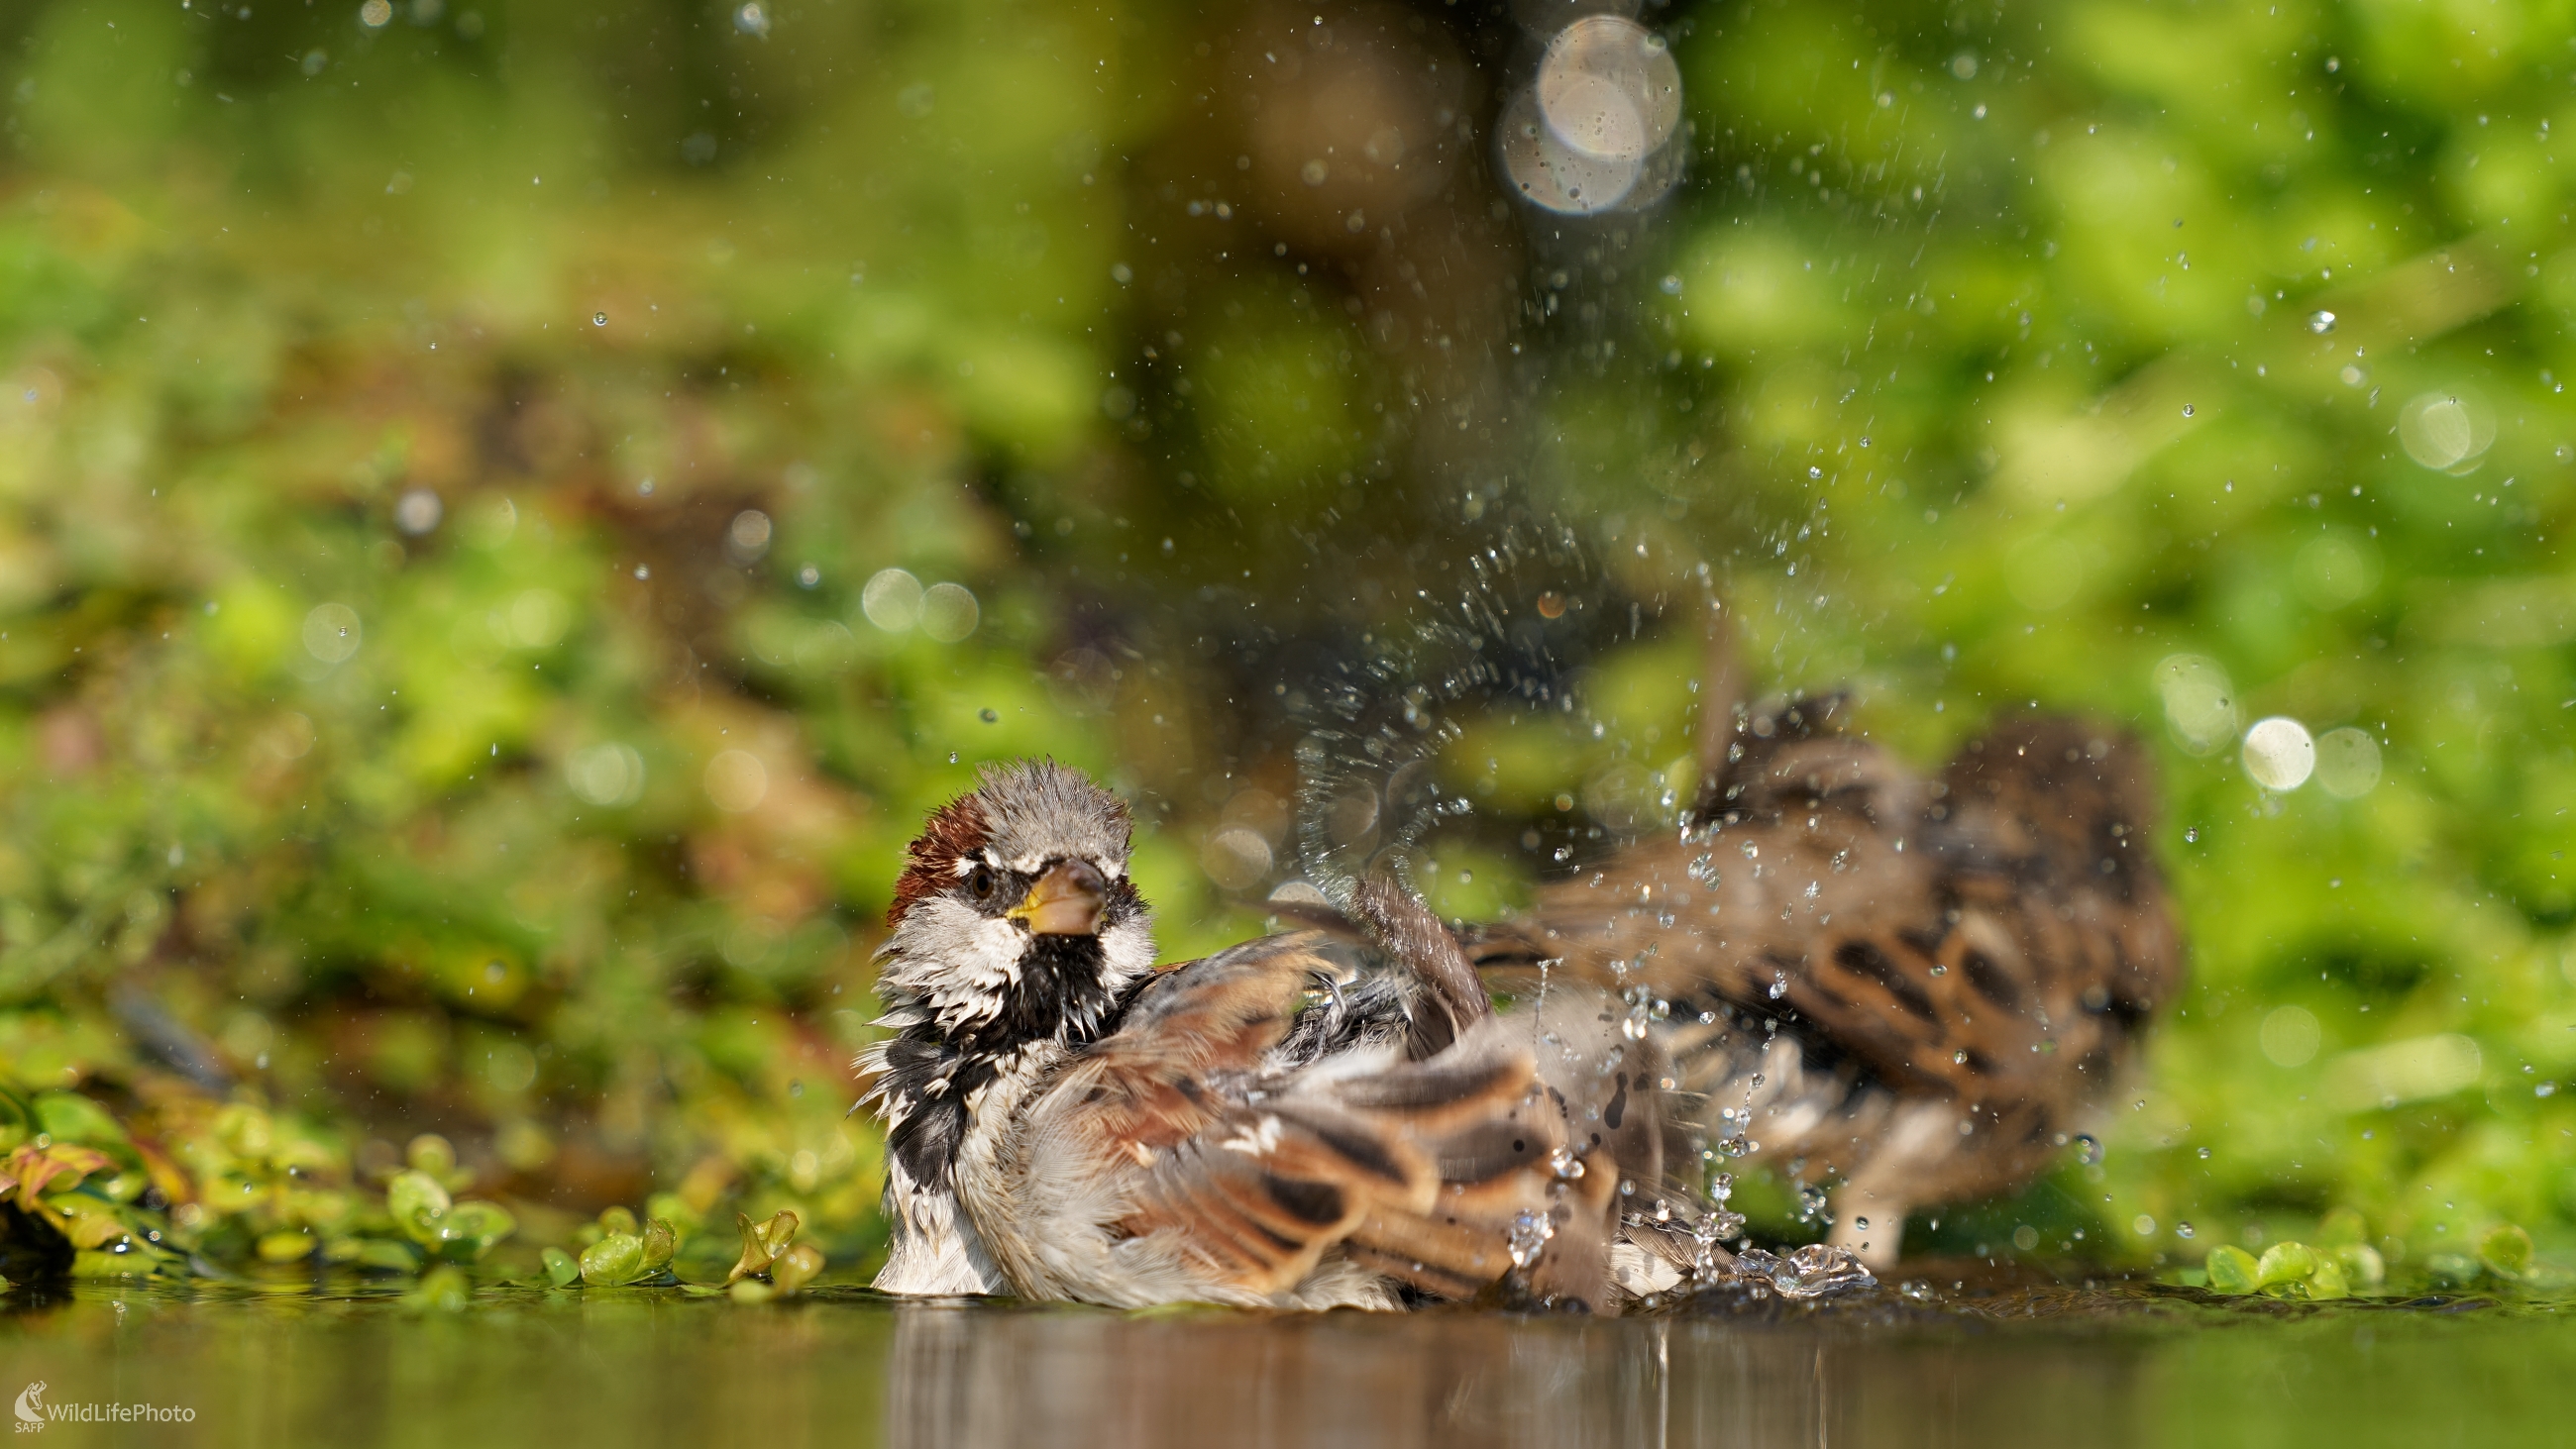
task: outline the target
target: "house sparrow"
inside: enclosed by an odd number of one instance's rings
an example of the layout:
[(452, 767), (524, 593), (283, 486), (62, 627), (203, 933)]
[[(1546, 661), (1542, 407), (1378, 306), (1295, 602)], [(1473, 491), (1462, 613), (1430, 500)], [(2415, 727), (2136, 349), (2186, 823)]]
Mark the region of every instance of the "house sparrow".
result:
[(896, 888), (878, 988), (894, 1035), (859, 1060), (886, 1128), (892, 1250), (875, 1286), (906, 1295), (1010, 1294), (1134, 1307), (1182, 1300), (1293, 1308), (1396, 1307), (1414, 1296), (1468, 1297), (1510, 1276), (1535, 1298), (1608, 1307), (1619, 1206), (1661, 1191), (1660, 1067), (1650, 1045), (1627, 1039), (1598, 997), (1568, 993), (1548, 1016), (1498, 1018), (1457, 942), (1408, 893), (1378, 881), (1354, 891), (1354, 914), (1156, 971), (1148, 911), (1127, 872), (1131, 822), (1123, 804), (1075, 771), (1049, 762), (987, 768), (980, 788), (932, 814)]
[(2035, 1177), (2108, 1093), (2152, 1014), (2180, 988), (2183, 947), (2147, 836), (2157, 814), (2151, 766), (2141, 745), (2117, 731), (2058, 716), (2011, 719), (1966, 746), (1938, 777), (1924, 778), (1872, 743), (1836, 732), (1833, 698), (1736, 712), (1730, 649), (1714, 649), (1701, 791), (1677, 838), (1633, 844), (1593, 869), (1545, 888), (1526, 920), (1473, 933), (1471, 950), (1485, 969), (1537, 967), (1670, 1006), (1661, 1039), (1720, 1153), (1782, 1163), (1799, 1181), (1838, 1178), (1830, 1240), (1880, 1270), (1896, 1260), (1906, 1215), (1917, 1206), (2007, 1193)]

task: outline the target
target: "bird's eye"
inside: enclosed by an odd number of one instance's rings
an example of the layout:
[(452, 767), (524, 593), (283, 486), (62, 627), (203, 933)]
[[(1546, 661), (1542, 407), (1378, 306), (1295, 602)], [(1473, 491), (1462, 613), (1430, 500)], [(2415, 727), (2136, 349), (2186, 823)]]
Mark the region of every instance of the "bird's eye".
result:
[(991, 867), (979, 865), (973, 871), (967, 881), (969, 892), (977, 903), (988, 903), (996, 896), (1000, 882)]

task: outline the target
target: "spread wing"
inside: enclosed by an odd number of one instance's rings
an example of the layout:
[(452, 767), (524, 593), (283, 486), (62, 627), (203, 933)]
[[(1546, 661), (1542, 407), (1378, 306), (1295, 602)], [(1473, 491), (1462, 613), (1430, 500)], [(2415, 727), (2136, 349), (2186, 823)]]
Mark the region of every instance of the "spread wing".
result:
[[(1513, 1231), (1527, 1212), (1547, 1224), (1531, 1285), (1537, 1291), (1598, 1301), (1604, 1224), (1620, 1178), (1615, 1157), (1654, 1115), (1653, 1089), (1638, 1069), (1611, 1073), (1623, 1100), (1598, 1144), (1576, 1129), (1591, 1101), (1548, 1089), (1533, 1049), (1538, 1033), (1487, 1017), (1429, 1059), (1406, 1062), (1397, 1043), (1343, 1053), (1309, 1066), (1283, 1070), (1273, 1055), (1300, 1010), (1333, 1010), (1312, 988), (1349, 970), (1324, 933), (1304, 932), (1248, 943), (1165, 973), (1149, 985), (1114, 1032), (1074, 1061), (1049, 1095), (1064, 1106), (1059, 1130), (1082, 1136), (1084, 1158), (1117, 1163), (1117, 1235), (1184, 1259), (1198, 1277), (1259, 1298), (1289, 1293), (1336, 1251), (1430, 1292), (1462, 1296), (1484, 1288), (1512, 1268)], [(1556, 1164), (1589, 1159), (1602, 1169), (1561, 1175)]]
[[(1685, 1089), (1708, 1091), (1762, 1053), (1745, 1023), (1776, 1023), (1810, 1051), (1907, 1094), (1945, 1097), (1999, 1114), (2042, 1155), (2064, 1110), (2101, 1088), (2135, 1028), (2178, 984), (2181, 951), (2162, 883), (2146, 851), (2154, 804), (2141, 749), (2127, 739), (2065, 719), (2011, 724), (1968, 747), (1937, 782), (1920, 779), (1869, 743), (1778, 724), (1775, 739), (1752, 737), (1702, 805), (1708, 828), (1692, 842), (1640, 844), (1596, 871), (1549, 888), (1530, 922), (1486, 935), (1476, 953), (1488, 968), (1559, 958), (1576, 977), (1623, 976), (1676, 1003), (1672, 1048)], [(1995, 1173), (2019, 1173), (2021, 1156), (1986, 1159)]]

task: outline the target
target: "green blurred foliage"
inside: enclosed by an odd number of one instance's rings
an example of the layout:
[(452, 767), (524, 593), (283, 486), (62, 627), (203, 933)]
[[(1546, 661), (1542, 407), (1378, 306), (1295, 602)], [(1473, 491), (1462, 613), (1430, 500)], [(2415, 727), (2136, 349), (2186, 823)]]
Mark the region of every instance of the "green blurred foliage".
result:
[[(2559, 6), (2067, 4), (1994, 12), (1957, 8), (1724, 6), (1695, 14), (1680, 48), (1704, 142), (1695, 219), (1677, 233), (1650, 335), (1664, 337), (1661, 437), (1636, 457), (1630, 506), (1749, 500), (1783, 567), (1732, 560), (1741, 613), (1787, 684), (1858, 682), (1868, 726), (1930, 760), (1994, 712), (2040, 703), (2123, 719), (2166, 738), (2167, 855), (2186, 906), (2196, 982), (2106, 1131), (2107, 1160), (2070, 1168), (2017, 1205), (1958, 1215), (1915, 1247), (1998, 1248), (2017, 1225), (2062, 1252), (2079, 1225), (2116, 1251), (2197, 1259), (2214, 1236), (2260, 1245), (2358, 1209), (2392, 1259), (2467, 1246), (2498, 1219), (2529, 1225), (2547, 1253), (2576, 1247), (2575, 1111), (2557, 1091), (2576, 1064), (2576, 964), (2569, 862), (2576, 611), (2560, 540), (2576, 501), (2576, 414), (2564, 402), (2569, 316), (2553, 288), (2570, 260), (2567, 80), (2576, 72), (2576, 17)], [(2266, 790), (2239, 756), (2242, 730), (2274, 714), (2294, 718), (2322, 743), (2314, 778)], [(2176, 655), (2205, 664), (2217, 701), (2177, 680)]]
[[(441, 1131), (536, 1267), (617, 1202), (681, 1226), (787, 1212), (836, 1261), (874, 1242), (878, 1143), (845, 1113), (881, 910), (912, 825), (985, 759), (1043, 751), (1101, 772), (1141, 805), (1138, 867), (1172, 959), (1259, 929), (1258, 894), (1295, 866), (1293, 705), (1332, 660), (1421, 621), (1413, 606), (1500, 518), (1571, 525), (1612, 601), (1660, 601), (1625, 632), (1595, 618), (1572, 711), (1454, 708), (1440, 772), (1477, 811), (1422, 838), (1414, 878), (1451, 915), (1488, 916), (1619, 833), (1657, 828), (1693, 784), (1697, 596), (1713, 586), (1740, 617), (1756, 688), (1853, 688), (1863, 727), (1928, 764), (1999, 712), (2042, 704), (2126, 720), (2165, 744), (2168, 858), (2187, 909), (2196, 982), (2101, 1133), (2108, 1150), (2014, 1201), (1924, 1220), (1913, 1247), (2199, 1261), (2214, 1241), (2276, 1246), (2357, 1212), (2393, 1274), (2523, 1224), (2544, 1260), (2576, 1254), (2576, 816), (2576, 587), (2558, 542), (2576, 501), (2568, 130), (2576, 18), (2564, 5), (2043, 3), (2019, 8), (1714, 3), (1665, 9), (1696, 134), (1691, 180), (1652, 217), (1574, 222), (1511, 209), (1475, 143), (1384, 234), (1314, 223), (1226, 92), (1270, 12), (815, 0), (741, 17), (700, 0), (398, 0), (387, 8), (39, 0), (0, 23), (0, 1077), (107, 1117), (56, 1135), (118, 1159), (102, 1204), (202, 1205), (195, 1243), (240, 1262), (309, 1238), (326, 1257), (483, 1239), (498, 1221), (451, 1222), (392, 1144)], [(1335, 6), (1483, 76), (1469, 131), (1527, 68), (1502, 12)], [(2279, 714), (2320, 740), (2316, 778), (2266, 790), (2239, 756), (2244, 728)], [(1810, 1233), (1790, 1195), (1749, 1182), (1742, 1200), (1779, 1233)]]

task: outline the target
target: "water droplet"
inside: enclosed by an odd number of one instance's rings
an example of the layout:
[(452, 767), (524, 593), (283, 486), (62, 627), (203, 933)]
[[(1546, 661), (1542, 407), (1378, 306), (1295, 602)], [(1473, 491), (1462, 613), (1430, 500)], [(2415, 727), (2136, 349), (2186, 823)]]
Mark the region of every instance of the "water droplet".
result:
[(1507, 1250), (1516, 1266), (1526, 1268), (1538, 1258), (1554, 1234), (1554, 1227), (1545, 1213), (1530, 1209), (1523, 1209), (1515, 1216), (1507, 1238)]
[(2181, 407), (2181, 412), (2184, 417), (2192, 417), (2195, 413), (2195, 406), (2190, 404), (2186, 404)]
[(649, 579), (650, 575), (649, 566), (640, 564), (633, 569), (633, 577), (639, 580)]
[(603, 327), (607, 325), (608, 317), (604, 311), (594, 313), (592, 320), (595, 327)]
[(1585, 1174), (1586, 1168), (1582, 1160), (1569, 1149), (1561, 1145), (1550, 1150), (1548, 1161), (1551, 1172), (1559, 1181), (1571, 1182), (1579, 1179)]
[(2312, 333), (2320, 335), (2331, 333), (2336, 328), (2337, 316), (2333, 311), (2321, 309), (2311, 314), (2307, 322), (2308, 328)]
[(2177, 1222), (2174, 1230), (2177, 1237), (2186, 1240), (2193, 1238), (2194, 1234), (2194, 1227), (2186, 1221)]
[(995, 709), (988, 707), (980, 710), (978, 716), (981, 721), (990, 724), (998, 721), (998, 714)]
[(956, 751), (950, 751), (947, 757), (948, 763), (955, 764), (959, 762), (959, 753)]
[(2187, 843), (2196, 843), (2198, 837), (2198, 833), (2196, 827), (2186, 828), (2184, 834), (2184, 838)]
[(2207, 1160), (2211, 1157), (2212, 1153), (2210, 1148), (2204, 1146), (2197, 1149), (2197, 1155), (2200, 1160)]
[(1954, 1064), (1965, 1065), (1968, 1060), (1968, 1054), (1965, 1049), (1954, 1051), (1952, 1059)]
[(2087, 1166), (2096, 1165), (2102, 1161), (2104, 1155), (2102, 1146), (2097, 1138), (2089, 1134), (2080, 1134), (2075, 1139), (2079, 1164)]

